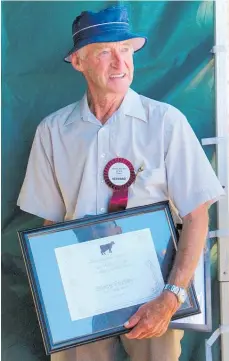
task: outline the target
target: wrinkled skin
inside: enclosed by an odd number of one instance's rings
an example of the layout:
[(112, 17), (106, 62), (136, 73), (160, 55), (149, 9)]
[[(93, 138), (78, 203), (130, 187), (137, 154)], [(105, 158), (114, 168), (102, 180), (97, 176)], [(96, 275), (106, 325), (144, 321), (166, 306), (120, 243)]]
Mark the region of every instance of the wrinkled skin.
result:
[(127, 338), (132, 339), (136, 338), (138, 339), (162, 336), (166, 331), (173, 315), (177, 310), (180, 306), (175, 295), (168, 291), (164, 291), (160, 296), (153, 300), (141, 306), (138, 310), (129, 320), (124, 326), (129, 329), (129, 328), (133, 328), (126, 336)]
[(89, 44), (75, 53), (71, 57), (71, 62), (74, 69), (81, 72), (84, 76), (87, 83), (88, 91), (87, 90), (89, 109), (103, 125), (120, 106), (132, 82), (134, 70), (133, 59), (133, 47), (130, 41), (124, 41), (126, 42), (103, 43)]
[[(79, 57), (78, 53), (73, 54), (71, 59), (73, 67), (78, 71), (82, 72), (87, 82), (88, 87), (91, 93), (99, 93), (106, 97), (112, 94), (116, 96), (119, 94), (123, 96), (125, 95), (133, 79), (133, 73), (134, 69), (133, 62), (133, 50), (131, 44), (127, 41), (125, 42), (103, 43), (90, 44), (85, 47), (83, 56)], [(124, 73), (124, 77), (116, 78), (113, 77)]]

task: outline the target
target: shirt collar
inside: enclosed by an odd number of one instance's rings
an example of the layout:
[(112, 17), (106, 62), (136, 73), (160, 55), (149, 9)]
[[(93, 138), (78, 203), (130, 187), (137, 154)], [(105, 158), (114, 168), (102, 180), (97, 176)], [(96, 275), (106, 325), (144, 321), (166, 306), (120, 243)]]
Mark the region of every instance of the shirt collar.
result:
[[(145, 111), (139, 94), (134, 91), (130, 88), (129, 89), (119, 109), (120, 115), (124, 114), (147, 122)], [(69, 124), (80, 118), (85, 121), (89, 121), (98, 124), (98, 120), (94, 117), (89, 108), (87, 100), (87, 94), (86, 92), (82, 99), (78, 102), (76, 104), (72, 111), (67, 118), (65, 122), (65, 126)]]
[(72, 111), (68, 116), (66, 120), (65, 121), (64, 125), (66, 125), (70, 124), (79, 119), (83, 120), (81, 121), (87, 121), (98, 125), (102, 125), (101, 124), (91, 112), (89, 107), (88, 105), (87, 96), (87, 92), (86, 92), (81, 100), (76, 103), (75, 102), (75, 106)]
[(90, 122), (101, 126), (101, 123), (95, 116), (91, 111), (88, 104), (87, 93), (88, 92), (86, 92), (80, 102), (80, 112), (81, 118), (82, 120)]
[(140, 95), (134, 91), (130, 88), (129, 89), (121, 105), (120, 109), (124, 114), (132, 117), (137, 118), (146, 122), (148, 121), (146, 115), (145, 110), (142, 103)]
[(76, 102), (74, 107), (70, 114), (67, 117), (64, 123), (64, 125), (67, 125), (72, 123), (78, 119), (80, 118), (80, 102)]

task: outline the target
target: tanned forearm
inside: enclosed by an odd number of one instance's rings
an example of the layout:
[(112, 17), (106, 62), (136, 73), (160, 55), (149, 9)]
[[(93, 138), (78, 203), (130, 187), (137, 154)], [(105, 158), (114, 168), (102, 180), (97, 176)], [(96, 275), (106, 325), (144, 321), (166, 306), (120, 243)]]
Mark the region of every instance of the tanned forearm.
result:
[[(169, 279), (169, 283), (179, 286), (183, 288), (187, 288), (196, 268), (205, 243), (208, 227), (208, 209), (207, 205), (203, 205), (183, 218), (183, 228), (173, 268)], [(164, 334), (168, 328), (170, 322), (173, 315), (180, 306), (177, 297), (172, 292), (165, 290), (156, 298), (141, 306), (138, 310), (124, 325), (127, 329), (133, 329), (125, 336), (130, 339), (138, 339), (154, 337), (158, 337)]]
[(193, 212), (189, 214), (183, 218), (183, 226), (179, 242), (178, 249), (173, 267), (171, 273), (169, 277), (168, 283), (184, 288), (187, 288), (193, 276), (199, 260), (202, 251), (204, 247), (208, 230), (208, 204), (203, 204)]

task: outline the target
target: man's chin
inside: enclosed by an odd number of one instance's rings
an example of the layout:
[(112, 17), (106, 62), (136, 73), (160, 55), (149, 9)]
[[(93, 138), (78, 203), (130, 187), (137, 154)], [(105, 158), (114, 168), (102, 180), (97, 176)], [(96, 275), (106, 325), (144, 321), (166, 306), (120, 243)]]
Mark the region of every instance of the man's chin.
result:
[(119, 94), (125, 94), (128, 90), (130, 85), (129, 83), (127, 84), (114, 84), (110, 85), (107, 87), (107, 91), (112, 93)]

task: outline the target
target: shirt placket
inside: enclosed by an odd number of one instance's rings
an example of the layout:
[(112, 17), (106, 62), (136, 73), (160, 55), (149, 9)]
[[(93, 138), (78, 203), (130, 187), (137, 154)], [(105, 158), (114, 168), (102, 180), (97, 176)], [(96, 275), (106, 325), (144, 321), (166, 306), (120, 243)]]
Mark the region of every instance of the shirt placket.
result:
[(98, 145), (97, 160), (98, 164), (97, 177), (96, 202), (96, 206), (97, 214), (99, 214), (107, 212), (108, 195), (109, 191), (107, 186), (104, 180), (103, 173), (105, 167), (109, 160), (109, 139), (110, 133), (109, 126), (107, 123), (104, 127), (103, 125), (98, 132)]

